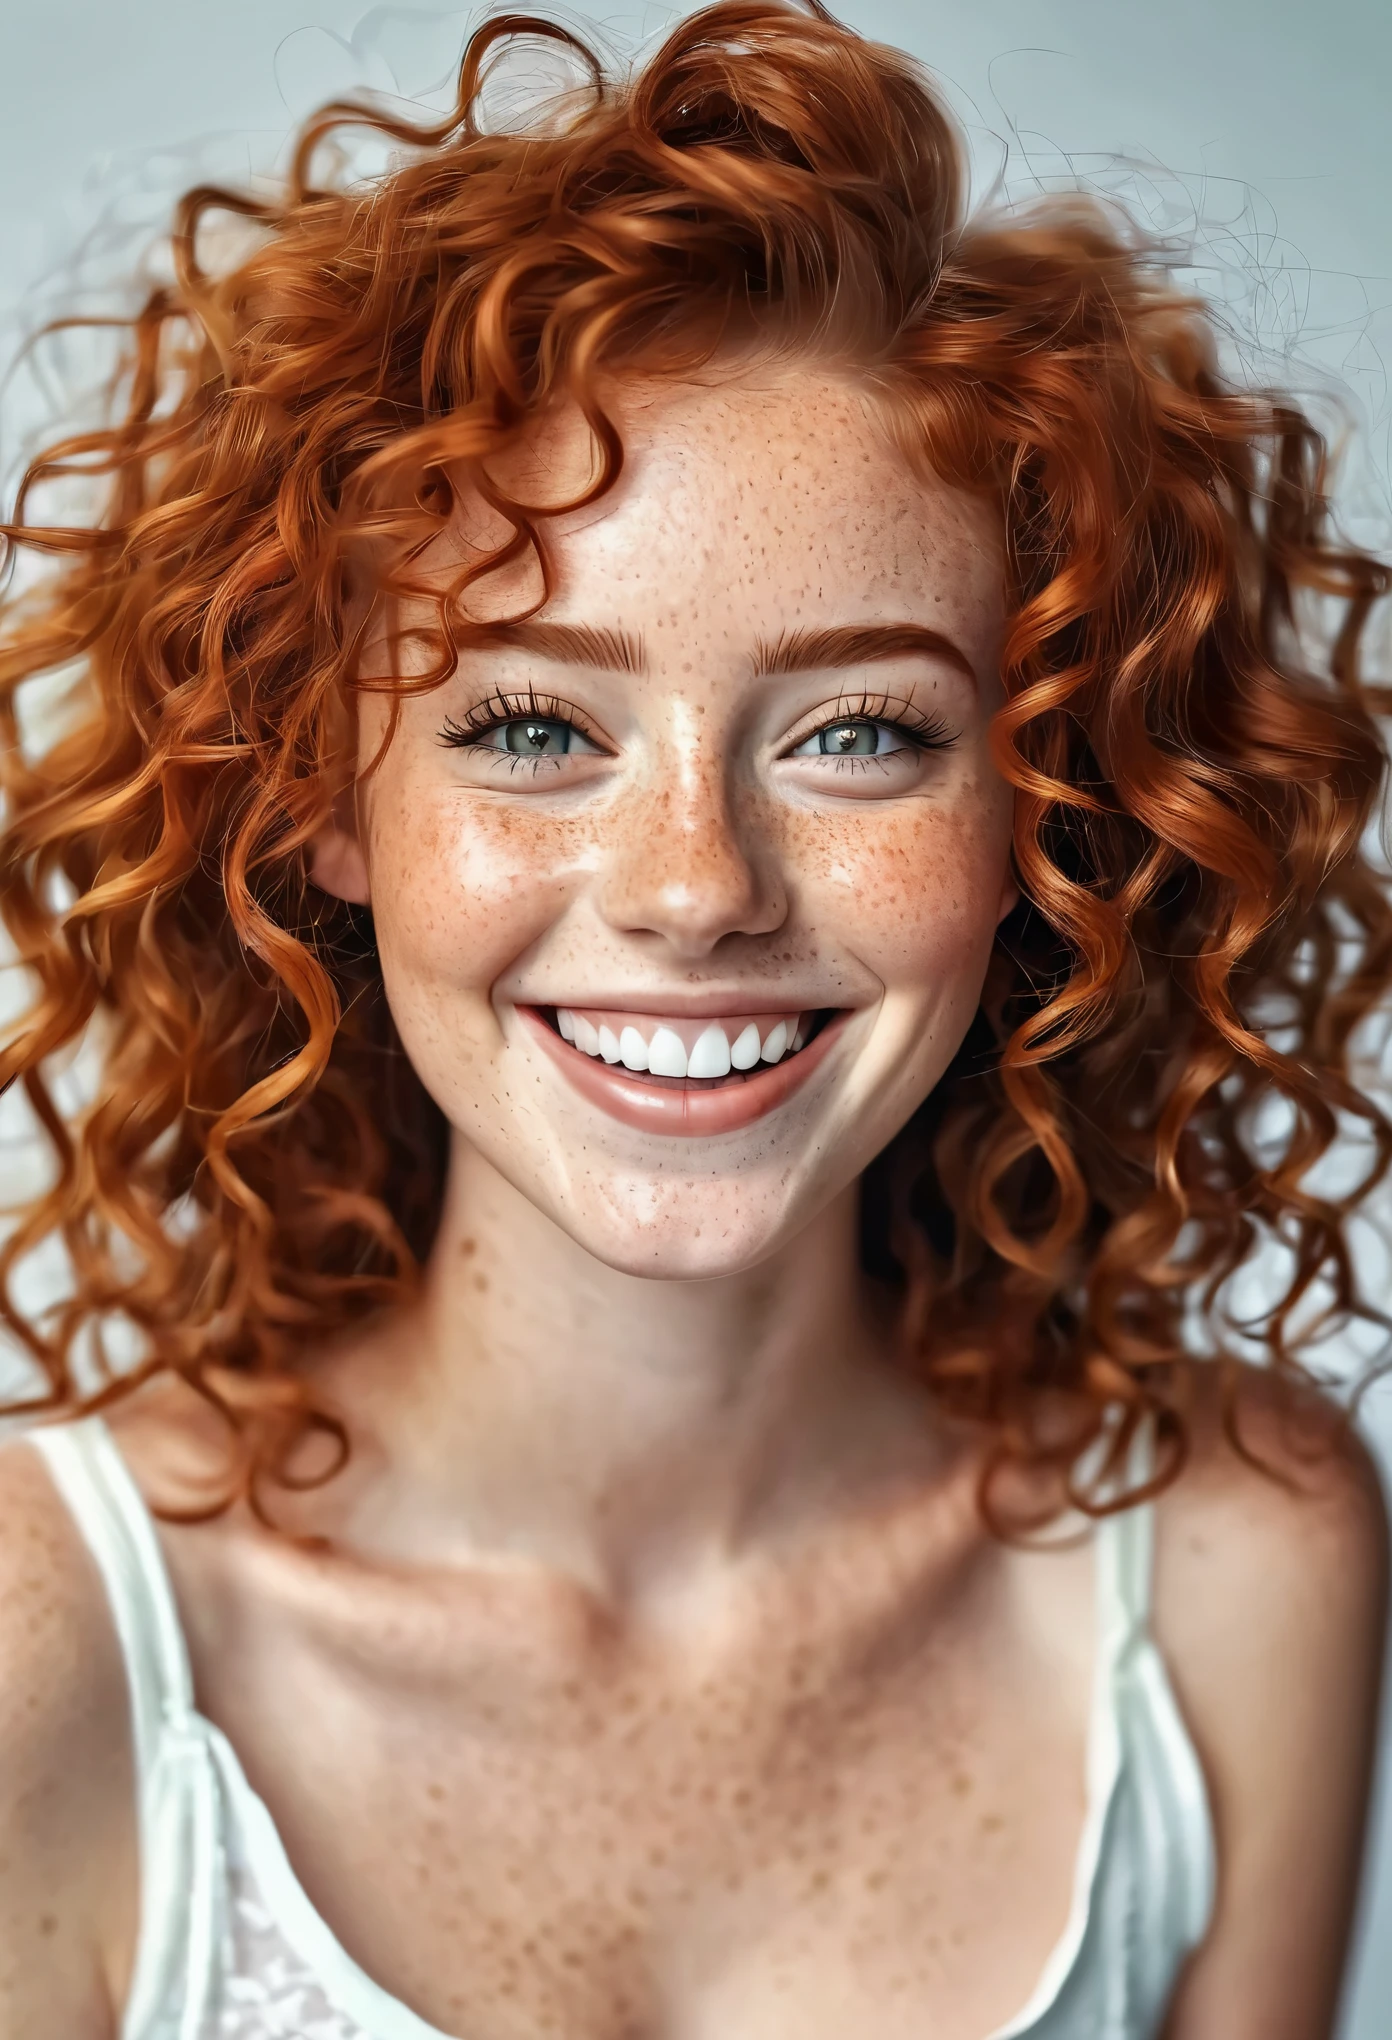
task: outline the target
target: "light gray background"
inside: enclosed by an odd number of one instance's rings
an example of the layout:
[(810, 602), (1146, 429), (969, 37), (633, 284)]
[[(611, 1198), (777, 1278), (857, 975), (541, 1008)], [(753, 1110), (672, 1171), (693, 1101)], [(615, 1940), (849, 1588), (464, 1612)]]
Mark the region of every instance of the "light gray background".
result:
[[(1225, 310), (1234, 373), (1283, 377), (1323, 402), (1342, 389), (1352, 441), (1345, 515), (1366, 543), (1389, 544), (1389, 398), (1385, 365), (1392, 356), (1392, 5), (1365, 0), (925, 0), (842, 0), (845, 19), (927, 61), (968, 129), (979, 191), (999, 181), (1013, 194), (1080, 181), (1119, 194), (1158, 228), (1192, 245), (1191, 278)], [(436, 6), (368, 8), (354, 0), (0, 0), (0, 351), (79, 290), (93, 304), (133, 257), (170, 192), (211, 172), (226, 179), (272, 168), (288, 126), (319, 100), (355, 86), (422, 94), (442, 79), (475, 13)], [(1380, 1789), (1372, 1865), (1342, 2040), (1383, 2040), (1392, 2029), (1392, 1774)], [(622, 51), (685, 9), (603, 8), (594, 0), (568, 11)], [(9, 467), (45, 393), (23, 375), (0, 396), (0, 467)], [(1374, 1396), (1368, 1422), (1386, 1464), (1392, 1467), (1392, 1391)]]

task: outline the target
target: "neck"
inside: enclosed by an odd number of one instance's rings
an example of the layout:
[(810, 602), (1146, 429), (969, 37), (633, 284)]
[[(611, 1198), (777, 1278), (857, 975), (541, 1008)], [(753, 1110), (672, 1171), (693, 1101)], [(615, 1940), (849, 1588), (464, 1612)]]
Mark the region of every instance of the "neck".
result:
[(884, 1345), (859, 1267), (854, 1184), (774, 1258), (730, 1278), (666, 1282), (618, 1272), (598, 1262), (460, 1141), (423, 1298), (355, 1387), (393, 1479), (382, 1486), (411, 1497), (412, 1527), (395, 1519), (389, 1534), (509, 1551), (577, 1575), (607, 1595), (624, 1596), (772, 1533), (809, 1505), (820, 1506), (868, 1460), (923, 1463), (922, 1407), (885, 1362)]

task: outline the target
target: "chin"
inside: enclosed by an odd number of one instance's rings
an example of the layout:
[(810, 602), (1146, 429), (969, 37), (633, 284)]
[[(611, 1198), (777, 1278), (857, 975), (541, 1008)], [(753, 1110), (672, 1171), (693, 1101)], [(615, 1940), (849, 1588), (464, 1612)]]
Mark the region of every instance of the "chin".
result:
[(684, 1241), (667, 1234), (644, 1240), (608, 1238), (576, 1233), (572, 1236), (598, 1261), (618, 1273), (666, 1283), (712, 1281), (739, 1275), (769, 1259), (783, 1242), (779, 1237), (759, 1238), (739, 1243), (724, 1242), (704, 1249), (702, 1241)]
[(691, 1180), (629, 1179), (607, 1185), (589, 1183), (584, 1197), (562, 1196), (544, 1200), (542, 1208), (576, 1245), (599, 1262), (617, 1272), (658, 1281), (701, 1281), (736, 1276), (768, 1260), (800, 1233), (811, 1215), (801, 1198), (792, 1205), (785, 1195), (766, 1200), (722, 1176), (705, 1181), (694, 1196)]

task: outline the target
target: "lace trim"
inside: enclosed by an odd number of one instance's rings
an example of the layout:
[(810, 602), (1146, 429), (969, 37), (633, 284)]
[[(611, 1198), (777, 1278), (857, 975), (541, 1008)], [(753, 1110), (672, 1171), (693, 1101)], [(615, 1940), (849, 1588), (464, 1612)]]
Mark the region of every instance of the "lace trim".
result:
[(228, 1921), (221, 1962), (222, 1986), (201, 2040), (375, 2040), (360, 2025), (333, 2006), (318, 1979), (292, 1949), (261, 1898), (250, 1871), (231, 1864), (227, 1868)]

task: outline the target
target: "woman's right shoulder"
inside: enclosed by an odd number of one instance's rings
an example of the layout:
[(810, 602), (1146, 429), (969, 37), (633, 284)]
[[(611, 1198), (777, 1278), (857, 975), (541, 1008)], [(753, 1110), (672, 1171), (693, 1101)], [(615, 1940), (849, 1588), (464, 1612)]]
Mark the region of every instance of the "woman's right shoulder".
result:
[(100, 1573), (39, 1451), (20, 1435), (0, 1442), (0, 2040), (106, 2040), (117, 2031), (134, 1945), (138, 1907), (138, 1851), (130, 1708), (125, 1671)]

